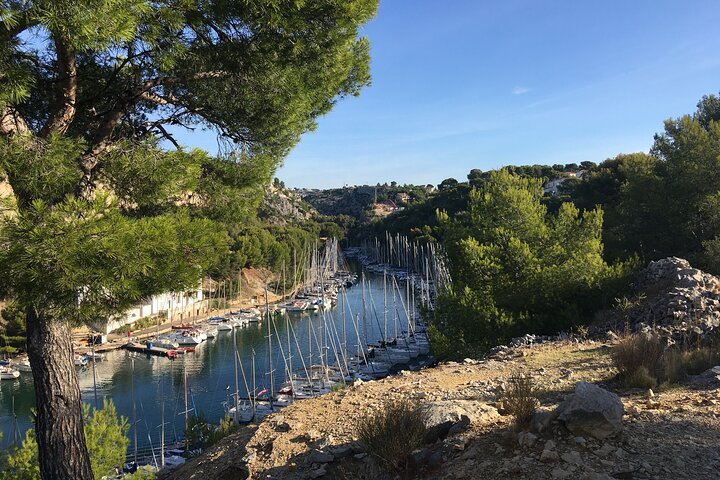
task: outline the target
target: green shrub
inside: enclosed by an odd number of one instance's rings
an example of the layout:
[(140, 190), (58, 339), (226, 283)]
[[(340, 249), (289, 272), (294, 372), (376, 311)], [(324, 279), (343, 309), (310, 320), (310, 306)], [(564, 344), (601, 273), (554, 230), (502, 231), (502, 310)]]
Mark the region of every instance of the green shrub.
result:
[(402, 475), (407, 472), (409, 455), (420, 445), (427, 431), (427, 417), (426, 410), (418, 403), (404, 399), (402, 400), (388, 400), (379, 411), (360, 417), (356, 425), (356, 433), (360, 442), (368, 453), (379, 460), (387, 468), (393, 473)]
[(19, 349), (24, 349), (26, 345), (26, 336), (4, 336), (4, 335), (0, 337), (0, 343), (4, 346), (8, 346), (13, 347)]
[(212, 432), (209, 436), (207, 441), (204, 448), (214, 445), (224, 438), (238, 430), (238, 425), (230, 418), (222, 418), (218, 426)]
[(125, 333), (144, 329), (152, 327), (157, 325), (158, 321), (158, 317), (149, 317), (145, 318), (142, 318), (131, 324), (124, 325), (115, 330), (115, 333)]

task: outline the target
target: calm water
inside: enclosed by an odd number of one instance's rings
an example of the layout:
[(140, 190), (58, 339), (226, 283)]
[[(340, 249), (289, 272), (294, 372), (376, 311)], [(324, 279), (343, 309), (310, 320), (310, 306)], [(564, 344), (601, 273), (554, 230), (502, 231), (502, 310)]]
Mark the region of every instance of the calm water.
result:
[[(133, 416), (133, 388), (134, 384), (138, 443), (141, 449), (159, 445), (162, 404), (165, 408), (166, 442), (181, 439), (184, 426), (184, 404), (183, 371), (187, 371), (189, 409), (202, 413), (209, 421), (216, 423), (224, 416), (225, 404), (234, 390), (233, 335), (235, 335), (239, 354), (248, 384), (252, 390), (251, 376), (253, 353), (255, 362), (255, 382), (258, 391), (269, 386), (267, 321), (226, 332), (218, 332), (217, 336), (198, 346), (196, 351), (174, 360), (117, 350), (107, 353), (105, 361), (96, 363), (97, 395), (101, 406), (104, 398), (112, 399), (121, 415), (126, 416), (131, 424)], [(291, 361), (293, 369), (302, 367), (299, 352), (308, 363), (311, 349), (314, 363), (318, 363), (318, 344), (325, 324), (328, 332), (336, 330), (339, 338), (343, 336), (342, 304), (339, 297), (337, 304), (331, 311), (275, 316), (272, 327), (273, 382), (277, 388), (285, 379), (285, 361)], [(359, 284), (347, 290), (345, 305), (345, 342), (350, 355), (357, 351), (358, 337), (365, 343), (365, 330), (369, 343), (379, 340), (385, 327), (385, 316), (383, 312), (383, 277), (369, 277), (366, 290), (367, 322), (360, 320), (357, 333), (352, 319), (362, 314), (362, 288)], [(22, 372), (20, 379), (0, 381), (0, 429), (3, 434), (2, 447), (7, 448), (12, 442), (12, 405), (14, 401), (20, 436), (31, 426), (30, 413), (35, 401), (31, 374)], [(396, 293), (397, 327), (393, 324), (393, 305), (391, 289), (388, 282), (387, 296), (388, 310), (388, 335), (392, 337), (408, 320)], [(77, 370), (83, 401), (94, 405), (93, 372), (91, 367)], [(243, 378), (240, 373), (240, 396), (248, 396)], [(129, 432), (132, 450), (133, 430)], [(405, 285), (399, 287), (405, 297)], [(288, 332), (291, 350), (288, 356)], [(335, 353), (330, 350), (331, 363)]]

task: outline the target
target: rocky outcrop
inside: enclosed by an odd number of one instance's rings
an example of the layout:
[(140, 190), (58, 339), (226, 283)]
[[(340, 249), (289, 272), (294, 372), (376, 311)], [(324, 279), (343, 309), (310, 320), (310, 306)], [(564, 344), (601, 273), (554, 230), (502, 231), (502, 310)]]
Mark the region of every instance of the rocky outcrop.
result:
[(627, 316), (635, 330), (655, 329), (667, 336), (677, 340), (684, 337), (703, 336), (720, 327), (720, 279), (691, 266), (687, 260), (675, 257), (669, 257), (651, 263), (637, 275), (635, 285), (639, 300), (637, 304), (628, 309)]
[(593, 384), (585, 382), (579, 382), (576, 386), (574, 394), (570, 395), (560, 404), (555, 412), (556, 417), (569, 431), (578, 436), (589, 436), (601, 440), (617, 434), (622, 430), (622, 419), (624, 412), (623, 404), (617, 395)]
[(270, 184), (266, 189), (261, 205), (258, 211), (258, 216), (269, 224), (288, 224), (301, 223), (310, 219), (315, 213), (311, 207), (303, 202), (295, 193), (290, 190)]

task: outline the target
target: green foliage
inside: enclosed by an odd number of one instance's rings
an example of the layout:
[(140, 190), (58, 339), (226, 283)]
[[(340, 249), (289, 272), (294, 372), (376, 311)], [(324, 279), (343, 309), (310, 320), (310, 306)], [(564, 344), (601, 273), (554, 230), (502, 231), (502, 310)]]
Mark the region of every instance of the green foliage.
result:
[(205, 445), (205, 448), (209, 447), (217, 443), (224, 438), (238, 430), (239, 426), (235, 423), (232, 418), (226, 418), (221, 419), (219, 424), (211, 433)]
[(158, 317), (150, 317), (146, 318), (142, 318), (131, 324), (124, 325), (118, 328), (113, 332), (117, 333), (124, 333), (141, 330), (147, 328), (152, 327), (157, 325), (158, 321)]
[(637, 252), (646, 261), (674, 255), (688, 258), (692, 263), (715, 272), (720, 272), (718, 239), (720, 235), (720, 114), (718, 96), (710, 95), (700, 100), (696, 113), (665, 121), (664, 133), (657, 135), (650, 155), (642, 153), (623, 155), (610, 159), (591, 169), (583, 182), (575, 187), (571, 193), (573, 200), (580, 208), (589, 209), (598, 204), (602, 205), (606, 213), (606, 225), (603, 237), (607, 247), (609, 258), (626, 258)]
[(0, 316), (4, 322), (3, 321), (2, 328), (4, 329), (4, 333), (10, 336), (20, 336), (24, 337), (26, 332), (25, 318), (23, 310), (17, 302), (10, 302), (0, 312)]
[(207, 420), (203, 413), (189, 417), (185, 433), (185, 437), (191, 448), (195, 449), (204, 447), (207, 443), (210, 437), (213, 432), (214, 428)]
[(447, 339), (461, 339), (450, 350), (456, 355), (476, 353), (511, 336), (527, 332), (549, 332), (570, 328), (587, 320), (611, 298), (614, 290), (629, 275), (631, 265), (623, 264), (612, 267), (604, 263), (601, 237), (603, 212), (599, 208), (581, 213), (572, 203), (561, 204), (557, 214), (549, 216), (542, 202), (542, 180), (512, 175), (505, 170), (490, 173), (479, 189), (471, 191), (467, 212), (452, 219), (442, 211), (439, 215), (453, 283), (449, 292), (440, 298), (436, 321), (438, 327)]
[(38, 457), (38, 448), (35, 436), (34, 430), (28, 430), (25, 438), (22, 442), (20, 447), (15, 450), (8, 453), (2, 463), (2, 469), (0, 472), (0, 480), (40, 480), (40, 473)]
[[(98, 479), (106, 475), (113, 475), (115, 466), (124, 465), (129, 440), (126, 436), (129, 426), (126, 418), (117, 416), (116, 410), (112, 401), (104, 400), (102, 409), (96, 410), (91, 410), (89, 404), (83, 404), (84, 429), (94, 477)], [(38, 447), (35, 437), (34, 430), (28, 430), (26, 437), (19, 448), (8, 453), (3, 462), (0, 474), (0, 480), (40, 480), (40, 471), (38, 465)], [(150, 477), (136, 477), (140, 478), (152, 478)]]
[(10, 180), (15, 194), (26, 207), (31, 200), (37, 200), (49, 205), (53, 205), (63, 201), (66, 196), (72, 194), (82, 176), (82, 172), (78, 164), (77, 159), (86, 146), (83, 142), (53, 134), (47, 141), (39, 141), (31, 137), (23, 137), (15, 138), (0, 145), (0, 170), (4, 170)]
[(84, 428), (87, 445), (93, 471), (95, 478), (100, 478), (105, 475), (111, 475), (114, 471), (114, 467), (124, 465), (126, 452), (130, 440), (126, 437), (129, 427), (127, 419), (123, 416), (118, 417), (114, 403), (110, 400), (103, 400), (103, 405), (101, 409), (91, 411), (89, 404), (83, 404)]
[(7, 280), (4, 284), (21, 305), (42, 305), (46, 316), (53, 318), (65, 318), (81, 322), (109, 316), (127, 308), (143, 296), (168, 291), (178, 291), (195, 286), (202, 273), (214, 265), (225, 247), (226, 238), (210, 220), (194, 219), (184, 210), (138, 219), (124, 216), (107, 195), (99, 194), (91, 201), (69, 197), (61, 204), (53, 207), (38, 199), (14, 218), (6, 220), (4, 227), (0, 229), (0, 241), (9, 247), (0, 252), (0, 272)]
[(185, 435), (189, 445), (193, 448), (200, 448), (205, 449), (217, 443), (227, 436), (235, 432), (238, 428), (231, 418), (225, 418), (221, 419), (220, 424), (216, 427), (209, 423), (205, 417), (201, 412), (200, 414), (192, 417), (188, 420), (188, 425), (185, 431)]

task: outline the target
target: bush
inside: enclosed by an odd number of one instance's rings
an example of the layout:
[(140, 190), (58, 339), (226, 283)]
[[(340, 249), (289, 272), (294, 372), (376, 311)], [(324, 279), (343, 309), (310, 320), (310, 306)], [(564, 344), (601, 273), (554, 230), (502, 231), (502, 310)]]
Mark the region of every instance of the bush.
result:
[(380, 460), (382, 464), (394, 473), (402, 475), (407, 472), (409, 455), (420, 445), (427, 431), (427, 415), (425, 409), (418, 403), (406, 399), (402, 400), (391, 400), (385, 403), (380, 411), (360, 417), (356, 425), (356, 433), (361, 443), (369, 454)]
[(158, 321), (157, 317), (153, 316), (140, 319), (131, 324), (124, 325), (115, 330), (115, 333), (124, 333), (141, 330), (147, 328), (152, 327), (157, 325)]
[(17, 349), (24, 349), (26, 345), (26, 336), (8, 336), (2, 335), (0, 338), (0, 343), (4, 346), (13, 347)]
[(510, 377), (508, 385), (503, 401), (508, 412), (513, 415), (517, 429), (524, 429), (528, 427), (538, 405), (537, 392), (531, 377), (521, 374)]
[(637, 333), (624, 335), (613, 350), (613, 361), (619, 372), (619, 378), (629, 387), (652, 388), (661, 383), (666, 382), (673, 383), (683, 380), (686, 376), (699, 374), (720, 363), (720, 349), (713, 346), (693, 348), (682, 347), (666, 348), (664, 341), (656, 334), (641, 334)]
[[(618, 369), (620, 379), (629, 387), (651, 388), (663, 374), (665, 345), (659, 335), (654, 334), (625, 334), (613, 349), (612, 356), (614, 365)], [(649, 382), (653, 385), (648, 386)]]
[(238, 425), (234, 423), (233, 418), (226, 417), (221, 420), (218, 427), (211, 433), (206, 443), (205, 448), (214, 445), (227, 436), (233, 433), (238, 430)]
[(688, 350), (671, 349), (667, 352), (664, 364), (665, 368), (664, 373), (665, 378), (668, 382), (673, 383), (680, 381), (689, 375), (697, 375), (720, 363), (720, 350), (708, 347)]

